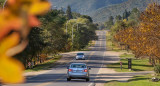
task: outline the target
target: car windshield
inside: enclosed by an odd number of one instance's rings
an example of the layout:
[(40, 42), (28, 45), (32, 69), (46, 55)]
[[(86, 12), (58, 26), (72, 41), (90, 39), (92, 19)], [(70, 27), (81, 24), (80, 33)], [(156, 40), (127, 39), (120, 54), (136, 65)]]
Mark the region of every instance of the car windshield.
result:
[(84, 53), (77, 53), (77, 55), (84, 55)]
[(71, 68), (86, 68), (86, 65), (84, 64), (73, 64), (72, 63)]

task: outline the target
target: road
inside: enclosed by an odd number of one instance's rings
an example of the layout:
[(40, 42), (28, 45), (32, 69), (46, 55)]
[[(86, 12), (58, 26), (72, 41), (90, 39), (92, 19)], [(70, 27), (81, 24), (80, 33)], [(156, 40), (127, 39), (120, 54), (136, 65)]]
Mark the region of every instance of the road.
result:
[[(57, 68), (53, 68), (48, 72), (31, 78), (27, 79), (27, 80), (24, 84), (14, 85), (11, 86), (94, 86), (95, 80), (98, 74), (100, 68), (104, 66), (103, 61), (107, 59), (105, 58), (104, 59), (106, 48), (106, 32), (104, 31), (97, 31), (96, 33), (98, 37), (98, 40), (95, 42), (95, 46), (92, 47), (91, 51), (81, 51), (84, 52), (87, 57), (87, 59), (85, 60), (76, 60), (74, 59), (70, 62), (82, 62), (87, 63), (90, 68), (91, 66), (90, 75), (90, 80), (91, 81), (87, 82), (86, 81), (82, 79), (82, 80), (75, 79), (75, 80), (68, 81), (66, 80), (67, 67), (69, 63), (65, 65), (60, 66)], [(108, 59), (110, 58), (106, 58)]]

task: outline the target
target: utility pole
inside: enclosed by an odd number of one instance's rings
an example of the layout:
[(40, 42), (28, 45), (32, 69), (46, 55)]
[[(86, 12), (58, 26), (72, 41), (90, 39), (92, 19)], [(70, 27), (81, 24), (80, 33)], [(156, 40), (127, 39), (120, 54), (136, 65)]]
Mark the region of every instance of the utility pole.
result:
[(77, 24), (77, 32), (78, 30), (79, 24)]
[(72, 46), (73, 44), (73, 31), (75, 25), (76, 25), (75, 23), (72, 27)]
[(66, 34), (67, 34), (68, 22), (70, 21), (67, 21), (66, 26)]

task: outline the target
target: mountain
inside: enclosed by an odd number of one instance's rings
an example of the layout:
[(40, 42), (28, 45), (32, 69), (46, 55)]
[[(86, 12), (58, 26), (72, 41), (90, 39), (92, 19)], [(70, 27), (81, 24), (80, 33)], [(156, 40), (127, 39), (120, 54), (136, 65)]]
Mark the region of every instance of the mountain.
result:
[[(151, 3), (151, 0), (150, 0), (129, 0), (125, 2), (120, 4), (114, 5), (108, 7), (104, 7), (97, 10), (91, 13), (90, 14), (90, 15), (93, 19), (95, 22), (103, 22), (107, 20), (109, 16), (114, 16), (115, 17), (117, 15), (122, 15), (125, 10), (131, 11), (133, 8), (137, 8), (141, 11), (142, 11), (146, 8), (149, 3)], [(154, 1), (156, 1), (160, 2), (160, 0), (156, 0)], [(154, 0), (152, 0), (153, 2)]]
[(60, 9), (61, 7), (65, 9), (63, 10), (66, 10), (67, 6), (70, 5), (72, 9), (72, 11), (78, 12), (79, 13), (88, 15), (92, 17), (95, 23), (96, 22), (105, 22), (108, 18), (110, 16), (122, 15), (125, 10), (128, 10), (129, 11), (133, 9), (133, 8), (137, 8), (142, 11), (147, 7), (147, 5), (153, 1), (157, 1), (160, 2), (160, 0), (51, 0), (49, 1), (53, 4), (52, 7), (53, 8), (55, 9), (56, 8)]
[(96, 10), (103, 7), (106, 7), (117, 4), (118, 4), (129, 0), (49, 0), (52, 4), (52, 8), (56, 8), (60, 9), (61, 7), (65, 9), (63, 10), (66, 10), (67, 6), (70, 5), (72, 9), (72, 11), (73, 11), (83, 14), (90, 14), (90, 13), (95, 11)]

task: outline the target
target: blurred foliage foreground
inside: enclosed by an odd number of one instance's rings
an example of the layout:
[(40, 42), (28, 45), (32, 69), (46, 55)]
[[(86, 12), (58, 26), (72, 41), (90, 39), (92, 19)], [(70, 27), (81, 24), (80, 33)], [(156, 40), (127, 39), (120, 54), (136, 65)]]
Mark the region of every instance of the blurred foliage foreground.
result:
[(28, 44), (28, 40), (27, 37), (32, 27), (36, 27), (40, 25), (40, 23), (38, 19), (35, 17), (41, 14), (43, 14), (48, 11), (50, 7), (50, 3), (49, 3), (45, 0), (7, 0), (7, 2), (5, 5), (5, 9), (2, 10), (1, 8), (0, 13), (0, 79), (2, 83), (19, 83), (24, 82), (25, 79), (24, 78), (22, 75), (24, 68), (24, 67), (21, 62), (12, 58), (15, 55), (23, 51), (27, 45)]

